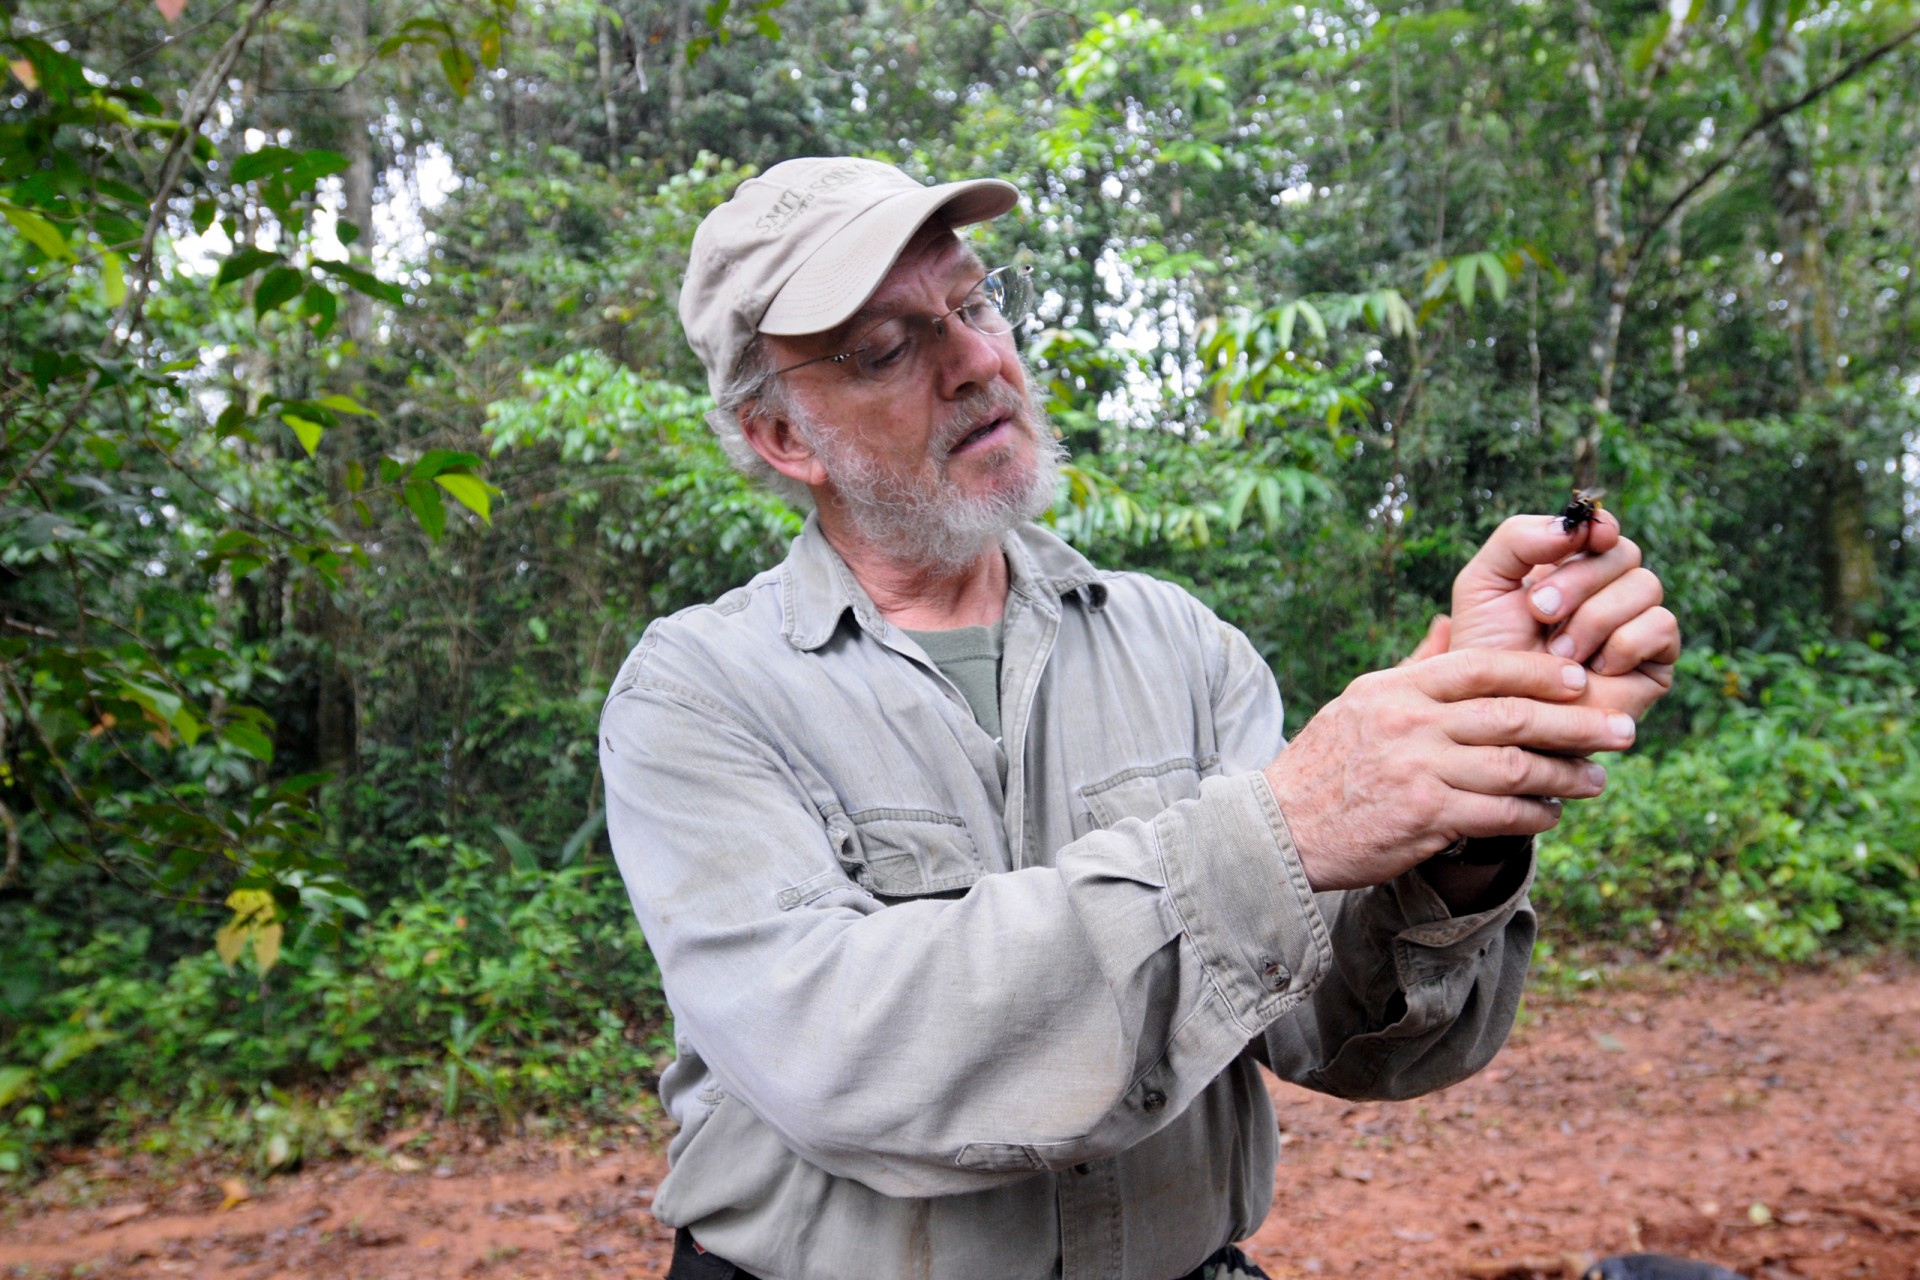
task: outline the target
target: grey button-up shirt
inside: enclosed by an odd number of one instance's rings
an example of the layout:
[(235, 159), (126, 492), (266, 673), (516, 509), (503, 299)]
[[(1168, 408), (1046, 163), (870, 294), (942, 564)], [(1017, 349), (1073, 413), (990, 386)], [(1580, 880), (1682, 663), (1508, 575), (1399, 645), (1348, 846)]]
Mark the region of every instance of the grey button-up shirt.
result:
[(969, 1280), (1169, 1280), (1260, 1225), (1272, 1194), (1277, 1125), (1256, 1061), (1296, 1084), (1345, 1096), (1403, 1097), (1446, 1085), (1484, 1065), (1504, 1040), (1521, 992), (1535, 927), (1523, 888), (1499, 908), (1457, 919), (1415, 873), (1368, 891), (1313, 894), (1261, 769), (1284, 746), (1281, 701), (1271, 674), (1244, 637), (1179, 588), (1138, 574), (1101, 572), (1044, 529), (1024, 527), (1004, 541), (1010, 572), (1001, 685), (1004, 740), (995, 742), (910, 636), (886, 622), (811, 520), (783, 564), (718, 600), (653, 624), (620, 672), (603, 713), (601, 747), (612, 843), (675, 1016), (678, 1058), (662, 1079), (665, 1104), (680, 1126), (653, 1209), (663, 1223), (690, 1226), (704, 1246), (767, 1280), (935, 1277)]

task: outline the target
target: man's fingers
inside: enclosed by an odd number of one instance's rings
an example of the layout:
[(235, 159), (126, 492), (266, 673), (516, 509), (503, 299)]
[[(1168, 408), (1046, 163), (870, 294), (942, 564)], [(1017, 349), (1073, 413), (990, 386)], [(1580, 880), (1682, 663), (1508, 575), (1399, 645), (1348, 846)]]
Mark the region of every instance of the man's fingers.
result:
[(1425, 635), (1410, 655), (1398, 665), (1405, 666), (1447, 652), (1450, 646), (1451, 620), (1449, 615), (1442, 613), (1433, 618)]
[(1611, 674), (1623, 674), (1650, 664), (1669, 666), (1679, 658), (1681, 641), (1677, 620), (1670, 610), (1656, 604), (1639, 612), (1614, 628), (1590, 663), (1593, 671)]
[(1587, 705), (1558, 705), (1521, 697), (1498, 697), (1467, 700), (1447, 707), (1440, 724), (1449, 741), (1470, 748), (1510, 747), (1572, 755), (1627, 749), (1633, 742), (1636, 727), (1632, 716), (1618, 710)]
[(1527, 588), (1527, 601), (1536, 620), (1549, 625), (1567, 620), (1618, 581), (1642, 573), (1640, 548), (1632, 540), (1621, 537), (1607, 552), (1599, 554), (1587, 553), (1573, 556), (1548, 572), (1534, 574)]
[(1554, 801), (1525, 796), (1493, 796), (1460, 792), (1451, 807), (1449, 829), (1469, 838), (1484, 838), (1508, 835), (1534, 835), (1551, 829), (1560, 821), (1561, 805)]
[(1561, 515), (1523, 515), (1511, 517), (1501, 524), (1463, 568), (1456, 589), (1455, 613), (1460, 613), (1460, 586), (1470, 591), (1512, 589), (1539, 566), (1557, 564), (1569, 556), (1585, 551), (1600, 555), (1611, 551), (1620, 538), (1619, 521), (1606, 512), (1600, 512), (1589, 522), (1569, 532)]
[(1673, 663), (1642, 663), (1627, 674), (1616, 676), (1594, 676), (1582, 701), (1583, 705), (1623, 713), (1637, 719), (1672, 687), (1674, 668)]
[[(1584, 662), (1605, 646), (1615, 631), (1660, 605), (1664, 595), (1664, 588), (1658, 576), (1643, 567), (1635, 567), (1592, 592), (1589, 598), (1577, 602), (1556, 632), (1549, 637), (1547, 649), (1556, 655)], [(1553, 588), (1547, 587), (1534, 593), (1536, 597)], [(1623, 539), (1622, 547), (1632, 545)]]
[(1473, 649), (1447, 653), (1402, 669), (1426, 697), (1443, 702), (1456, 702), (1475, 698), (1508, 697), (1569, 700), (1587, 688), (1588, 675), (1583, 665), (1552, 655), (1511, 650)]
[(1491, 796), (1527, 796), (1545, 799), (1585, 799), (1600, 795), (1608, 778), (1604, 767), (1583, 758), (1545, 754), (1516, 747), (1481, 747), (1449, 753), (1437, 771), (1442, 779), (1457, 790)]

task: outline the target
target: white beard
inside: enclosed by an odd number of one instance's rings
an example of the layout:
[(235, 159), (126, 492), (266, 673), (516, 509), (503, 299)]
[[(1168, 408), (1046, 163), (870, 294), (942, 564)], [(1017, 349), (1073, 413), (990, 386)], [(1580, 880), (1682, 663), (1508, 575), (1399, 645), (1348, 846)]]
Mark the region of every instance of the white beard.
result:
[[(997, 383), (956, 405), (936, 439), (931, 468), (904, 477), (887, 472), (868, 454), (848, 445), (844, 433), (793, 404), (789, 417), (825, 468), (829, 485), (859, 539), (891, 560), (935, 574), (957, 573), (975, 562), (1010, 530), (1051, 508), (1066, 452), (1053, 435), (1036, 397), (1021, 397), (1004, 383)], [(958, 489), (948, 479), (946, 451), (984, 417), (1000, 410), (1010, 411), (1009, 430), (1032, 441), (1028, 461), (1010, 446), (998, 464), (1002, 470), (1025, 465), (1025, 476), (1005, 477), (987, 493), (973, 496)]]

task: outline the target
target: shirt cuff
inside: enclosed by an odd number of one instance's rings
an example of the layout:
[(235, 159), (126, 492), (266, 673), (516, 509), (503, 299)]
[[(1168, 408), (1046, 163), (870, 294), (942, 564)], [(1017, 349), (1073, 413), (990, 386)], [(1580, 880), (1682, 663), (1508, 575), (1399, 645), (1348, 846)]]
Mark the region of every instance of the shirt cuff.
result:
[(1165, 884), (1182, 928), (1243, 1037), (1255, 1035), (1312, 992), (1331, 967), (1333, 954), (1327, 927), (1281, 813), (1262, 774), (1253, 774), (1204, 780), (1198, 799), (1165, 811), (1154, 820)]

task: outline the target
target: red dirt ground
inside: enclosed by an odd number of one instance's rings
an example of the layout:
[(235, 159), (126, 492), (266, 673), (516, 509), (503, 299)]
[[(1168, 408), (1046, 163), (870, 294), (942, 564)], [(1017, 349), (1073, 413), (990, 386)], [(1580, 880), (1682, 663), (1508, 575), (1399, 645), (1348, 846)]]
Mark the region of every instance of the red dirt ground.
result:
[[(1284, 1152), (1273, 1211), (1247, 1250), (1276, 1277), (1540, 1277), (1574, 1275), (1584, 1256), (1648, 1249), (1712, 1260), (1765, 1280), (1920, 1279), (1920, 970), (1882, 960), (1871, 966), (1776, 977), (1609, 976), (1601, 988), (1559, 998), (1535, 994), (1510, 1045), (1479, 1077), (1415, 1103), (1354, 1105), (1279, 1088)], [(196, 1277), (212, 1280), (538, 1280), (660, 1277), (670, 1240), (647, 1211), (665, 1163), (655, 1149), (586, 1149), (565, 1143), (512, 1143), (483, 1150), (449, 1132), (421, 1135), (390, 1157), (318, 1166), (260, 1185), (223, 1187), (219, 1168), (167, 1185), (143, 1177), (106, 1153), (90, 1153), (0, 1212), (0, 1277)], [(220, 1208), (233, 1189), (252, 1197)]]

